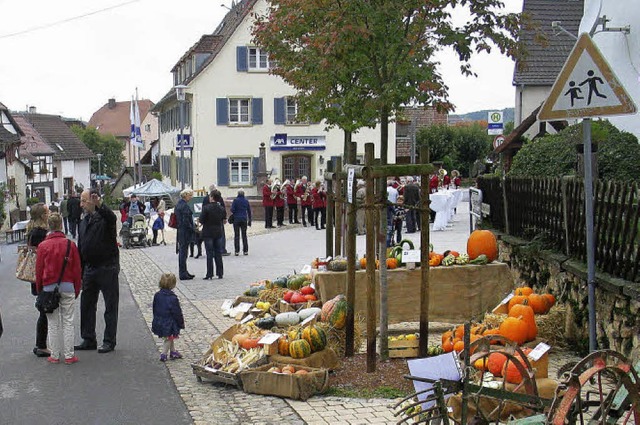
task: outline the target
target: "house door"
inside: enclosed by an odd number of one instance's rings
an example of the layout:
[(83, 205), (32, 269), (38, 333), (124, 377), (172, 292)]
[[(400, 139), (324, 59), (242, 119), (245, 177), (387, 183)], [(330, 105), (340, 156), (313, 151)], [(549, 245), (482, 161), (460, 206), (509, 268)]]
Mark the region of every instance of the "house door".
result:
[(74, 184), (73, 180), (75, 180), (71, 177), (68, 177), (63, 179), (63, 192), (65, 195), (69, 195), (73, 193), (74, 191)]
[(289, 156), (283, 157), (283, 164), (282, 168), (283, 172), (283, 181), (289, 179), (293, 185), (294, 182), (302, 176), (306, 176), (311, 179), (311, 157), (307, 155), (291, 155)]

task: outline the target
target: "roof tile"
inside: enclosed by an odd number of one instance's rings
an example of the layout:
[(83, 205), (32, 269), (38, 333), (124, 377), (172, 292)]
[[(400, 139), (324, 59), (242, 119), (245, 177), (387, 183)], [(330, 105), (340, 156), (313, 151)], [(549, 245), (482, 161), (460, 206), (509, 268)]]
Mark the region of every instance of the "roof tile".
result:
[[(93, 114), (86, 126), (96, 128), (102, 134), (110, 134), (120, 138), (129, 138), (131, 129), (130, 113), (131, 101), (116, 102), (111, 108), (108, 102)], [(140, 112), (141, 121), (144, 121), (147, 114), (154, 104), (151, 100), (143, 99), (138, 101)]]
[(56, 115), (22, 113), (21, 116), (28, 121), (41, 137), (54, 152), (53, 160), (77, 160), (90, 159), (94, 157), (93, 153), (71, 130), (65, 123), (60, 116)]

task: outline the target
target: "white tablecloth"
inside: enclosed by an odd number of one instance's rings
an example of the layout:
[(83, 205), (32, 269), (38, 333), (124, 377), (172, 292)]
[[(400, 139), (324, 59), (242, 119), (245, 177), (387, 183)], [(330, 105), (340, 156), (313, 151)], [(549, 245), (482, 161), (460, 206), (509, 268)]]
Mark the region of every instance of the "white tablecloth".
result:
[(463, 190), (459, 189), (454, 190), (445, 190), (430, 194), (430, 202), (431, 200), (430, 208), (437, 213), (436, 214), (432, 230), (435, 231), (442, 231), (446, 230), (447, 225), (453, 217), (455, 213), (455, 209), (462, 198)]
[(26, 221), (21, 221), (16, 223), (12, 226), (12, 230), (19, 230), (26, 229), (29, 220), (24, 220)]

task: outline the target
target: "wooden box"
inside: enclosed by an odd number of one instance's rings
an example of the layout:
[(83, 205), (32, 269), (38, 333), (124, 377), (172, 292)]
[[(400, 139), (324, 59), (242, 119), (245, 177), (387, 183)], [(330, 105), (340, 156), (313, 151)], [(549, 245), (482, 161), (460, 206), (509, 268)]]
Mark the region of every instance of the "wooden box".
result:
[(541, 358), (537, 361), (535, 361), (528, 359), (532, 367), (535, 371), (535, 375), (536, 379), (544, 378), (548, 378), (548, 373), (549, 357), (548, 353), (543, 354)]
[(419, 340), (417, 339), (415, 340), (400, 340), (388, 341), (389, 355), (390, 358), (414, 358), (418, 357), (419, 349)]

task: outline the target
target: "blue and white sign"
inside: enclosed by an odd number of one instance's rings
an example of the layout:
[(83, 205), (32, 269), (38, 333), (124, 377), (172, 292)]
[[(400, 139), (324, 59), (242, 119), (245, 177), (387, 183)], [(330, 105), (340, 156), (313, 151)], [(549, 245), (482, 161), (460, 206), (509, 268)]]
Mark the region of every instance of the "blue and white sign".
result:
[(504, 125), (503, 122), (503, 111), (488, 111), (488, 135), (499, 135), (503, 134)]
[(326, 140), (325, 136), (290, 136), (280, 133), (282, 134), (275, 134), (275, 136), (271, 138), (270, 143), (271, 150), (277, 151), (278, 150), (326, 150)]
[(192, 139), (190, 134), (183, 134), (181, 139), (181, 135), (178, 134), (177, 137), (176, 151), (180, 151), (184, 147), (185, 150), (192, 150), (193, 148), (193, 139)]

